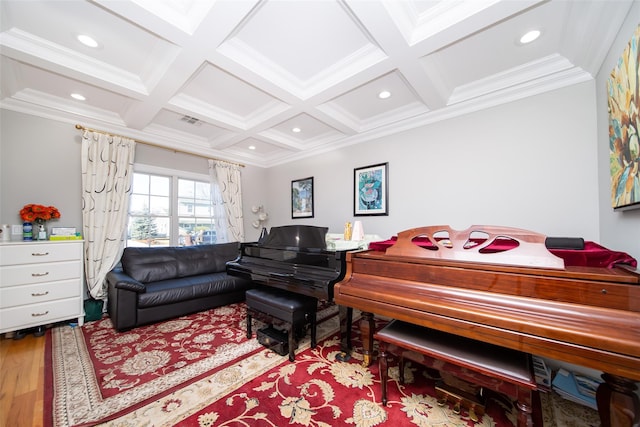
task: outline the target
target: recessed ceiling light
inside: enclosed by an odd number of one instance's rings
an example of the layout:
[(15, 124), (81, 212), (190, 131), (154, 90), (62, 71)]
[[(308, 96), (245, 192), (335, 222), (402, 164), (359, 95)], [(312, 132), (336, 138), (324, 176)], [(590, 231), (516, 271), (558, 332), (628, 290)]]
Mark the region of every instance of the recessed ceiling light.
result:
[(77, 36), (78, 41), (79, 41), (83, 44), (89, 47), (95, 48), (99, 46), (99, 44), (96, 40), (89, 36), (84, 34), (81, 34)]
[(295, 128), (292, 128), (292, 132), (296, 133), (300, 133), (301, 131), (301, 129), (297, 127), (293, 127)]
[(86, 97), (78, 93), (72, 93), (70, 96), (75, 99), (77, 100), (84, 101), (86, 100)]
[(248, 148), (251, 150), (255, 150), (257, 148), (253, 145), (250, 145)]
[(382, 99), (390, 98), (391, 94), (390, 92), (385, 90), (386, 91), (381, 91), (378, 95), (379, 98)]
[(521, 44), (525, 44), (530, 43), (537, 39), (541, 34), (542, 33), (538, 30), (531, 30), (524, 34), (519, 40)]

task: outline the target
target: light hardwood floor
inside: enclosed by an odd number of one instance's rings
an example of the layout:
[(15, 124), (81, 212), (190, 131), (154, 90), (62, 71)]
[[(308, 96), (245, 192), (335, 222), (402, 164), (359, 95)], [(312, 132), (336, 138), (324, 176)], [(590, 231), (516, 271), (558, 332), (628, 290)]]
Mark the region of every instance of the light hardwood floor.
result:
[(20, 340), (14, 340), (3, 335), (0, 339), (0, 427), (43, 427), (44, 373), (45, 337), (34, 337), (32, 333)]

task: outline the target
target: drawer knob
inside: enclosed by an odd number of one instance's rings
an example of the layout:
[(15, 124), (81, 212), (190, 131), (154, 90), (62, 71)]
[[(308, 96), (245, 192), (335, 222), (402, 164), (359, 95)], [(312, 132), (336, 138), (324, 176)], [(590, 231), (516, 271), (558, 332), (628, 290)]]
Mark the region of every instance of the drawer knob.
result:
[(43, 273), (32, 273), (32, 277), (40, 277), (45, 276), (49, 274), (49, 272), (45, 272)]
[(32, 253), (32, 256), (45, 256), (49, 255), (49, 252), (46, 252), (42, 253)]
[(47, 315), (49, 313), (48, 309), (47, 311), (40, 313), (32, 313), (31, 316), (34, 317), (39, 317)]
[(41, 296), (45, 296), (48, 295), (49, 291), (44, 291), (46, 292), (34, 293), (30, 294), (35, 297)]

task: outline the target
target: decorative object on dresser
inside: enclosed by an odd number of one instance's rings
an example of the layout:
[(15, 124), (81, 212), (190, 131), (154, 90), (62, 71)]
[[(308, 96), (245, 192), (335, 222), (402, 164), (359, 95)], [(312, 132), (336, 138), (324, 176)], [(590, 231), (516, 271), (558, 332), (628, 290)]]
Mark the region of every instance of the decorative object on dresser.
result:
[[(61, 215), (58, 209), (53, 206), (48, 206), (37, 204), (26, 204), (20, 211), (20, 216), (24, 223), (24, 240), (47, 240), (46, 221), (60, 218)], [(31, 236), (29, 236), (29, 231), (31, 231)], [(35, 227), (32, 225), (35, 221)]]
[(22, 226), (23, 236), (23, 240), (26, 241), (32, 241), (33, 239), (33, 226), (32, 222), (26, 221), (24, 221)]
[(10, 225), (8, 224), (2, 224), (1, 228), (0, 229), (0, 240), (3, 241), (9, 241), (11, 240), (10, 235)]
[(83, 241), (59, 242), (41, 241), (43, 242), (0, 242), (0, 333), (14, 332), (14, 338), (24, 337), (24, 331), (34, 327), (36, 334), (41, 335), (48, 324), (76, 318), (79, 325), (83, 324), (84, 319), (83, 302)]
[(78, 230), (74, 227), (51, 227), (49, 231), (49, 240), (81, 240), (82, 238), (81, 233), (76, 231)]

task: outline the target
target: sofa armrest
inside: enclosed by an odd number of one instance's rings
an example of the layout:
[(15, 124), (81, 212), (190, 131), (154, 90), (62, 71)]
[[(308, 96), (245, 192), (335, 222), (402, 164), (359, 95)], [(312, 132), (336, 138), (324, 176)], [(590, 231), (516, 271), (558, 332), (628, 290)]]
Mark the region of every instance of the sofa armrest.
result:
[(125, 280), (119, 280), (115, 285), (116, 288), (121, 289), (132, 291), (138, 293), (142, 293), (146, 292), (146, 286), (138, 281), (132, 280), (131, 281)]
[(138, 293), (142, 293), (146, 292), (146, 286), (142, 283), (134, 279), (122, 271), (122, 268), (117, 267), (110, 271), (107, 275), (106, 279), (109, 285), (119, 289), (129, 290)]
[(107, 311), (116, 330), (121, 331), (127, 330), (135, 327), (137, 323), (138, 295), (146, 291), (145, 285), (129, 276), (122, 271), (121, 267), (116, 267), (107, 274), (106, 279), (108, 287), (108, 292)]

